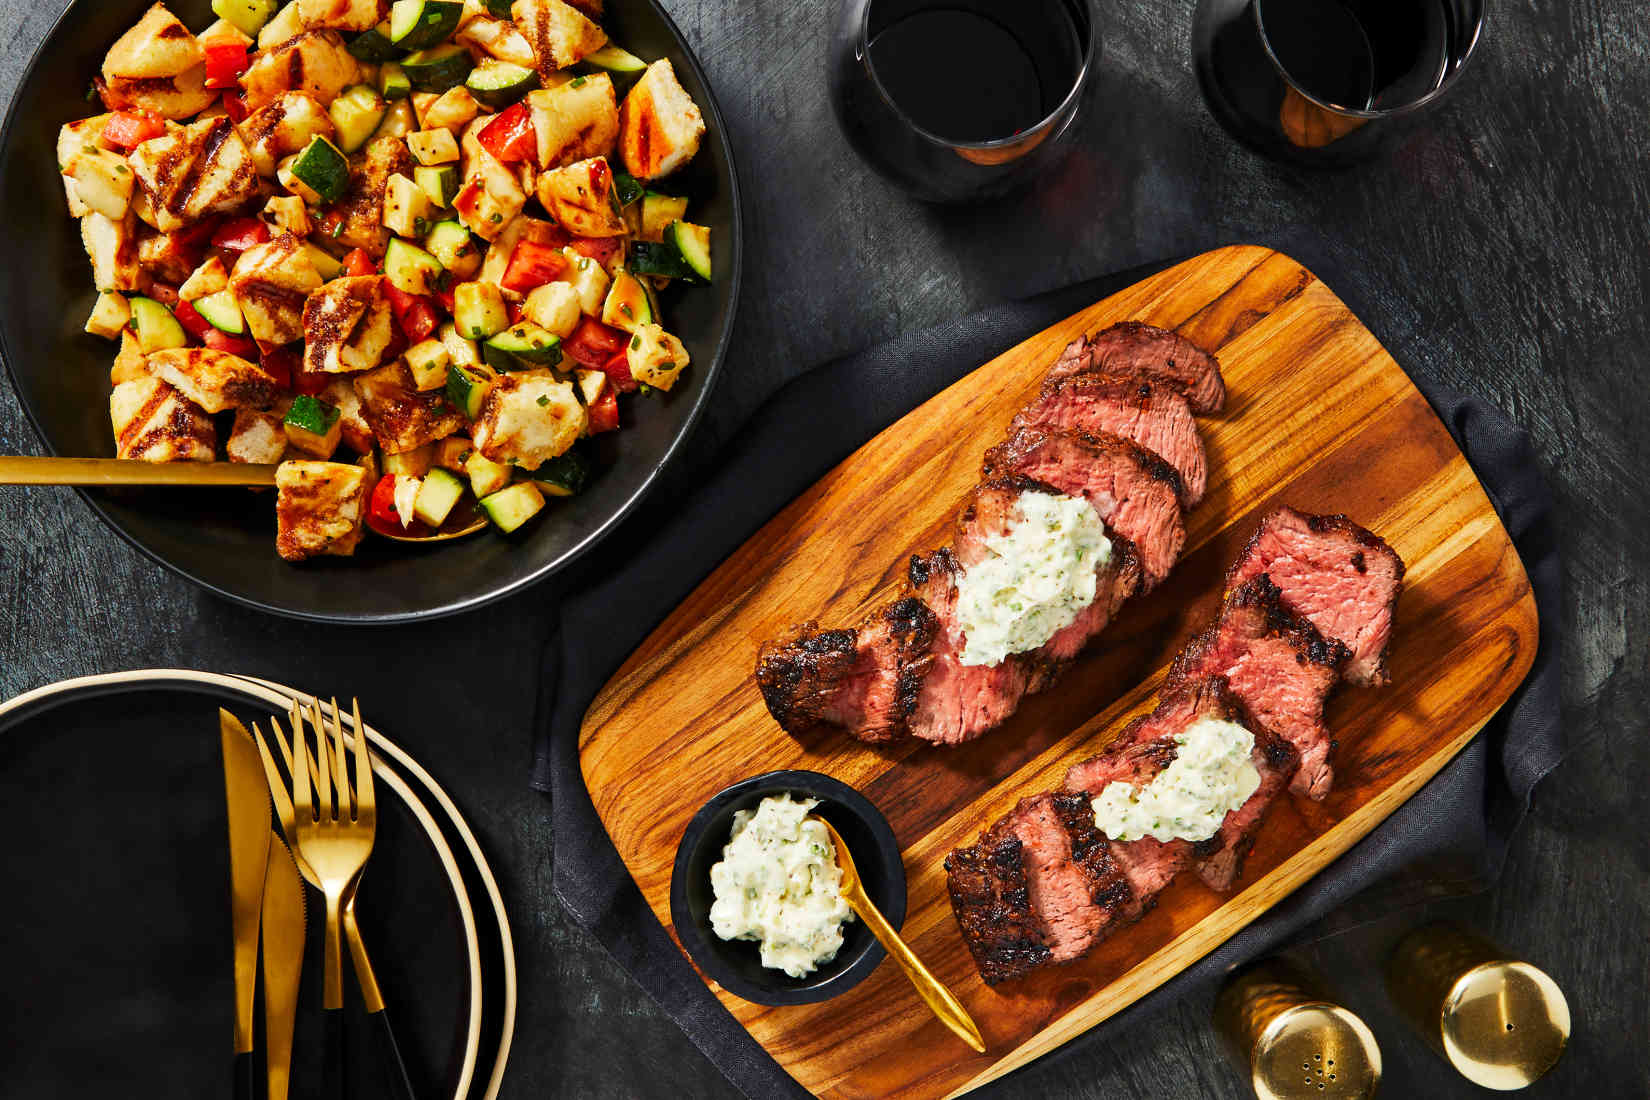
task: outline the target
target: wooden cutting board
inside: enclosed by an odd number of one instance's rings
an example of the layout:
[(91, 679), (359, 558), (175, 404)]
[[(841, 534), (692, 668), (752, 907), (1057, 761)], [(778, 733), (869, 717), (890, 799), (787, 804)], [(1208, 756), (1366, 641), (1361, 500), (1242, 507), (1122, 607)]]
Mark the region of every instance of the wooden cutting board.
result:
[[(1225, 941), (1366, 835), (1459, 751), (1524, 678), (1536, 651), (1537, 612), (1523, 567), (1479, 482), (1424, 398), (1358, 319), (1313, 275), (1287, 256), (1255, 246), (1211, 251), (1141, 282), (1038, 334), (955, 383), (866, 444), (764, 526), (651, 635), (593, 701), (581, 731), (581, 765), (598, 813), (657, 917), (670, 929), (669, 888), (675, 851), (688, 819), (717, 791), (736, 780), (782, 767), (818, 770), (856, 786), (887, 815), (903, 851), (911, 894), (903, 935), (969, 1008), (989, 1044), (976, 1056), (927, 1013), (896, 966), (884, 964), (852, 992), (818, 1005), (772, 1008), (750, 1004), (710, 983), (727, 1008), (787, 1071), (816, 1094), (848, 1097), (939, 1096), (964, 1092), (1055, 1048), (1141, 997)], [(1074, 336), (1133, 318), (1176, 329), (1219, 356), (1231, 394), (1224, 415), (1200, 420), (1211, 460), (1209, 495), (1189, 517), (1185, 556), (1164, 586), (1132, 602), (1051, 691), (1029, 699), (1009, 722), (974, 743), (947, 751), (910, 743), (872, 749), (836, 732), (791, 738), (768, 716), (751, 677), (758, 644), (797, 619), (849, 626), (898, 590), (908, 554), (945, 544), (954, 512), (977, 478), (981, 455), (1037, 390), (1048, 365)], [(1146, 918), (1106, 940), (1086, 959), (992, 989), (979, 979), (951, 915), (941, 860), (1025, 795), (1059, 787), (1067, 766), (1100, 750), (1128, 719), (1148, 709), (1170, 659), (1217, 608), (1223, 573), (1267, 509), (1283, 502), (1311, 512), (1343, 512), (1386, 538), (1408, 564), (1385, 689), (1340, 689), (1326, 715), (1339, 740), (1335, 789), (1322, 804), (1283, 797), (1272, 808), (1236, 892), (1223, 898), (1183, 874)]]

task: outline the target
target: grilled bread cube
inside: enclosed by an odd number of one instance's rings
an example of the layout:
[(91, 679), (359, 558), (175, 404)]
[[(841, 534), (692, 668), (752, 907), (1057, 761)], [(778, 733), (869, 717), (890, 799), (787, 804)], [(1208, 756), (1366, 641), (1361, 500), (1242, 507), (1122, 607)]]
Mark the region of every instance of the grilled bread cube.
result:
[[(101, 114), (90, 118), (72, 121), (63, 125), (60, 130), (56, 148), (57, 163), (61, 174), (75, 154), (100, 148), (98, 143), (111, 114)], [(90, 207), (79, 197), (75, 182), (69, 175), (63, 173), (62, 178), (70, 215), (78, 219), (90, 211)]]
[(169, 120), (181, 120), (199, 115), (218, 102), (219, 91), (205, 87), (204, 65), (177, 76), (145, 79), (117, 78), (106, 82), (102, 98), (105, 104), (113, 109), (139, 109)]
[(581, 320), (582, 303), (577, 290), (567, 282), (553, 282), (536, 288), (529, 293), (523, 306), (523, 312), (526, 318), (554, 335), (566, 338)]
[(118, 458), (157, 462), (186, 461), (211, 462), (214, 456), (216, 438), (212, 421), (206, 413), (161, 379), (150, 375), (116, 384), (110, 398), (110, 412)]
[(179, 284), (189, 278), (200, 253), (199, 246), (189, 241), (183, 232), (159, 233), (142, 226), (138, 232), (138, 257), (141, 268), (149, 276), (171, 284)]
[(468, 126), (481, 112), (481, 107), (467, 87), (460, 83), (432, 100), (418, 113), (421, 127), (426, 130), (444, 129), (455, 133)]
[(515, 465), (530, 471), (567, 451), (584, 432), (588, 417), (571, 383), (558, 381), (550, 371), (528, 371), (503, 374), (490, 390), (471, 434), (477, 451), (491, 462)]
[(73, 194), (86, 211), (93, 211), (115, 219), (124, 217), (130, 205), (135, 178), (125, 158), (116, 153), (93, 146), (89, 151), (83, 148), (61, 163), (64, 180), (73, 181)]
[(323, 103), (330, 103), (345, 88), (361, 80), (360, 64), (347, 51), (343, 38), (334, 29), (308, 30), (259, 55), (241, 78), (248, 109), (257, 110), (287, 91), (307, 92)]
[(282, 93), (249, 115), (239, 126), (240, 133), (249, 149), (259, 174), (267, 179), (275, 178), (278, 163), (285, 157), (303, 151), (317, 135), (332, 141), (335, 135), (335, 127), (325, 106), (312, 95), (295, 91)]
[(398, 360), (353, 378), (353, 386), (361, 401), (362, 412), (385, 455), (409, 451), (463, 430), (466, 425), (464, 417), (450, 406), (439, 392), (420, 393), (405, 364)]
[(651, 180), (665, 176), (684, 166), (698, 151), (706, 127), (700, 110), (680, 84), (669, 59), (661, 59), (652, 63), (626, 96), (620, 111), (619, 149), (621, 158), (631, 174), (640, 180)]
[(384, 226), (400, 236), (416, 239), (424, 235), (433, 219), (435, 208), (426, 192), (407, 176), (398, 173), (391, 176), (386, 184), (383, 219)]
[(573, 79), (556, 87), (529, 92), (526, 101), (531, 112), (537, 136), (537, 165), (543, 169), (558, 168), (578, 161), (612, 154), (619, 132), (619, 113), (611, 79), (605, 72)]
[(288, 442), (282, 423), (282, 415), (272, 411), (243, 408), (236, 411), (232, 429), (225, 445), (228, 461), (249, 464), (278, 464), (286, 453)]
[(476, 15), (466, 20), (454, 39), (461, 44), (497, 59), (531, 69), (537, 67), (537, 56), (529, 42), (511, 21), (483, 15)]
[(384, 277), (380, 275), (338, 278), (324, 284), (309, 295), (303, 309), (304, 361), (306, 370), (318, 373), (340, 373), (367, 370), (378, 366), (394, 335), (391, 309), (384, 290)]
[(131, 213), (117, 220), (92, 212), (81, 218), (82, 240), (92, 264), (95, 288), (99, 291), (135, 291), (143, 288), (135, 220)]
[(391, 175), (412, 175), (415, 163), (404, 142), (397, 137), (383, 136), (369, 143), (358, 167), (352, 170), (350, 189), (338, 202), (329, 207), (321, 222), (323, 231), (337, 247), (345, 249), (362, 248), (375, 259), (381, 259), (387, 247), (390, 234), (383, 224), (386, 188)]
[(639, 382), (667, 391), (672, 388), (680, 374), (689, 364), (689, 355), (679, 339), (665, 331), (658, 324), (644, 324), (636, 327), (626, 352), (628, 365), (632, 376)]
[(216, 413), (233, 408), (266, 406), (275, 399), (277, 391), (276, 381), (259, 366), (227, 352), (203, 347), (179, 347), (153, 352), (145, 359), (145, 368), (152, 374), (166, 382), (208, 413)]
[(537, 67), (542, 79), (549, 83), (558, 70), (567, 68), (607, 44), (607, 37), (602, 28), (563, 0), (515, 0), (511, 8), (512, 19), (534, 51)]
[(276, 473), (277, 551), (284, 560), (297, 561), (320, 555), (352, 555), (362, 536), (368, 489), (366, 472), (361, 466), (321, 461), (298, 460), (282, 462)]
[(451, 129), (442, 128), (417, 131), (406, 138), (409, 149), (420, 165), (431, 166), (460, 161), (460, 150)]
[(288, 0), (280, 9), (257, 33), (257, 49), (262, 50), (269, 50), (291, 39), (305, 30), (300, 9), (296, 0)]
[(214, 255), (208, 257), (181, 285), (178, 292), (180, 299), (192, 302), (202, 297), (228, 289), (229, 283), (228, 272), (219, 256)]
[(562, 250), (569, 263), (568, 281), (578, 295), (582, 311), (590, 316), (599, 318), (611, 283), (611, 277), (603, 266), (593, 258), (585, 256), (570, 248), (566, 248)]
[(356, 392), (350, 377), (340, 376), (330, 380), (319, 396), (339, 411), (341, 435), (343, 442), (352, 449), (363, 454), (371, 453), (374, 445), (374, 437), (363, 413), (360, 397)]
[(112, 388), (136, 379), (146, 379), (152, 377), (144, 367), (146, 355), (134, 333), (128, 328), (120, 332), (120, 346), (110, 371), (110, 380)]
[(117, 293), (100, 292), (85, 326), (85, 330), (88, 334), (101, 336), (108, 339), (117, 339), (130, 321), (130, 307), (125, 297)]
[(301, 238), (307, 237), (312, 228), (306, 205), (302, 199), (296, 196), (277, 196), (269, 199), (263, 210), (263, 216), (270, 225), (281, 231), (288, 232)]
[(107, 53), (101, 69), (106, 82), (124, 78), (138, 80), (175, 77), (205, 63), (204, 53), (196, 37), (161, 3), (155, 3), (138, 22), (117, 40)]
[(489, 241), (499, 237), (520, 212), (526, 202), (527, 197), (514, 174), (484, 149), (476, 148), (469, 158), (469, 174), (451, 204), (462, 223), (475, 234)]
[(285, 344), (303, 335), (303, 314), (308, 295), (323, 283), (302, 240), (289, 233), (283, 233), (242, 253), (230, 277), (230, 285), (254, 338), (268, 344)]
[(343, 31), (361, 32), (371, 29), (388, 16), (390, 0), (297, 0), (300, 17), (307, 28), (330, 28)]
[(130, 165), (152, 198), (156, 227), (170, 233), (209, 215), (237, 211), (259, 199), (263, 186), (247, 145), (227, 117), (208, 118), (141, 143), (132, 153)]
[(545, 172), (538, 179), (537, 196), (549, 214), (572, 235), (585, 237), (611, 237), (625, 235), (627, 228), (615, 197), (613, 174), (605, 157), (598, 156)]

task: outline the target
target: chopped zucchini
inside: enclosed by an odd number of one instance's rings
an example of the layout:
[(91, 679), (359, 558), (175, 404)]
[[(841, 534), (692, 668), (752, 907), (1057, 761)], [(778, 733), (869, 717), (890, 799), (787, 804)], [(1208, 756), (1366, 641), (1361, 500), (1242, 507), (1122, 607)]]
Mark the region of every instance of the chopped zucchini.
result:
[(543, 463), (535, 472), (532, 480), (546, 494), (558, 497), (569, 497), (578, 493), (585, 487), (593, 471), (592, 464), (579, 448), (574, 448)]
[(388, 107), (387, 103), (377, 90), (365, 84), (357, 84), (343, 91), (328, 107), (328, 113), (335, 128), (338, 148), (347, 154), (355, 152), (364, 146), (383, 120)]
[(428, 443), (404, 452), (383, 454), (383, 474), (420, 478), (427, 474), (431, 468), (434, 454), (434, 443)]
[(478, 451), (473, 450), (465, 463), (465, 471), (469, 479), (472, 491), (479, 500), (500, 491), (510, 484), (512, 473), (511, 466), (495, 463), (481, 455)]
[(387, 248), (384, 261), (385, 273), (392, 286), (406, 294), (422, 295), (431, 293), (443, 272), (442, 267), (436, 258), (417, 246), (397, 237), (391, 239)]
[(481, 508), (492, 522), (505, 534), (515, 531), (543, 509), (545, 500), (539, 489), (529, 482), (520, 482), (479, 500)]
[(636, 240), (631, 243), (626, 265), (628, 270), (639, 275), (647, 275), (692, 282), (697, 280), (697, 274), (686, 262), (673, 244), (666, 242), (652, 242), (644, 240)]
[(646, 62), (618, 46), (610, 43), (583, 57), (582, 61), (595, 68), (615, 74), (633, 74), (645, 71), (648, 67)]
[(627, 332), (634, 332), (639, 325), (654, 323), (659, 319), (651, 287), (645, 282), (627, 271), (620, 271), (615, 276), (603, 306), (601, 318), (603, 323)]
[(493, 385), (493, 378), (484, 368), (465, 366), (453, 362), (447, 371), (446, 393), (450, 402), (472, 422), (479, 417), (484, 402)]
[(690, 357), (680, 340), (656, 324), (639, 326), (626, 348), (627, 365), (633, 378), (639, 382), (666, 391), (671, 389), (683, 370), (689, 365)]
[(141, 296), (133, 296), (129, 301), (132, 323), (140, 346), (145, 355), (169, 348), (182, 347), (187, 344), (187, 336), (182, 326), (168, 308), (156, 300)]
[(289, 0), (261, 29), (257, 35), (257, 47), (261, 50), (267, 50), (286, 42), (306, 29), (298, 0)]
[(491, 16), (500, 19), (512, 19), (512, 0), (484, 0), (484, 5)]
[(386, 100), (406, 99), (411, 93), (411, 85), (400, 65), (393, 62), (386, 62), (381, 65), (379, 76), (379, 91)]
[(214, 13), (248, 36), (256, 36), (275, 13), (277, 6), (276, 0), (212, 0), (211, 8)]
[(442, 164), (440, 165), (420, 165), (414, 169), (414, 180), (433, 208), (448, 208), (461, 185), (456, 164)]
[(622, 172), (613, 172), (613, 194), (621, 207), (628, 206), (642, 198), (645, 193), (643, 185), (630, 174)]
[(460, 335), (452, 321), (441, 325), (438, 336), (449, 351), (451, 365), (472, 368), (483, 369), (483, 363), (476, 343)]
[(439, 93), (463, 83), (473, 66), (471, 55), (462, 45), (449, 43), (428, 49), (421, 50), (402, 59), (401, 65), (414, 90)]
[(561, 339), (533, 323), (523, 322), (498, 333), (485, 341), (481, 349), (485, 362), (496, 370), (511, 371), (556, 365), (562, 358)]
[(454, 320), (460, 333), (470, 339), (486, 339), (508, 328), (508, 314), (500, 289), (493, 284), (473, 281), (460, 284), (455, 291)]
[(323, 459), (330, 458), (337, 448), (341, 436), (342, 422), (340, 410), (329, 403), (311, 395), (300, 394), (295, 397), (289, 410), (283, 420), (283, 429), (290, 444), (303, 452)]
[(454, 277), (463, 279), (473, 275), (479, 268), (483, 258), (481, 249), (477, 248), (467, 228), (454, 219), (436, 223), (425, 240), (425, 247)]
[(537, 75), (532, 69), (495, 59), (486, 59), (468, 74), (465, 85), (478, 101), (494, 109), (506, 107), (519, 100), (539, 84)]
[(292, 177), (303, 184), (323, 203), (335, 202), (346, 193), (350, 182), (350, 172), (347, 159), (336, 145), (317, 134), (309, 144), (288, 166)]
[(701, 279), (708, 282), (712, 276), (712, 268), (710, 246), (710, 230), (706, 227), (678, 220), (667, 226), (664, 235), (664, 242), (673, 245), (689, 268)]
[(392, 61), (402, 56), (406, 52), (396, 47), (390, 39), (388, 20), (358, 35), (347, 44), (346, 48), (351, 55), (362, 61), (369, 63), (379, 63)]
[(420, 238), (428, 231), (434, 211), (430, 198), (420, 186), (405, 175), (396, 173), (389, 176), (386, 185), (382, 218), (383, 225), (403, 237)]
[(405, 50), (422, 50), (443, 43), (457, 30), (464, 5), (448, 0), (395, 0), (391, 7), (389, 25), (391, 43)]
[(438, 467), (430, 470), (424, 477), (415, 499), (413, 512), (416, 517), (432, 527), (439, 528), (463, 494), (465, 486), (460, 480), (447, 470)]
[(101, 336), (110, 339), (118, 338), (131, 319), (131, 310), (127, 299), (118, 293), (103, 292), (98, 295), (94, 308), (85, 325), (85, 330), (88, 334)]
[(340, 276), (343, 270), (341, 262), (337, 259), (314, 244), (306, 242), (305, 251), (323, 281), (329, 281)]
[(648, 191), (642, 196), (641, 215), (641, 236), (648, 241), (661, 241), (665, 230), (672, 222), (683, 219), (688, 206), (688, 199)]
[(415, 383), (415, 388), (420, 391), (442, 390), (446, 387), (451, 357), (450, 352), (438, 338), (429, 338), (407, 349), (403, 356)]
[(371, 141), (386, 137), (404, 138), (418, 129), (415, 113), (408, 98), (392, 100), (378, 127), (371, 136)]
[(197, 299), (191, 305), (208, 323), (218, 330), (233, 335), (245, 335), (245, 321), (233, 290), (226, 289)]

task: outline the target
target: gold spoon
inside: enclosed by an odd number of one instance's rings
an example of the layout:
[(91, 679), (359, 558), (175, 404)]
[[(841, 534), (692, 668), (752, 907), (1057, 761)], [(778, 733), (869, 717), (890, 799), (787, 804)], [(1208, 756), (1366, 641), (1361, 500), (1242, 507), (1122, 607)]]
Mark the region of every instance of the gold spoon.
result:
[(842, 873), (841, 888), (844, 899), (891, 956), (898, 962), (930, 1010), (951, 1030), (978, 1052), (985, 1053), (986, 1047), (978, 1029), (968, 1012), (946, 986), (936, 979), (898, 935), (867, 895), (847, 846), (835, 829), (821, 817), (812, 816), (823, 824), (834, 846), (838, 865)]
[[(277, 465), (221, 462), (187, 462), (155, 463), (137, 460), (13, 456), (0, 458), (0, 485), (136, 486), (247, 487), (274, 487)], [(446, 541), (470, 535), (486, 526), (487, 520), (462, 501), (441, 527), (428, 535), (383, 535), (391, 541), (422, 544)]]

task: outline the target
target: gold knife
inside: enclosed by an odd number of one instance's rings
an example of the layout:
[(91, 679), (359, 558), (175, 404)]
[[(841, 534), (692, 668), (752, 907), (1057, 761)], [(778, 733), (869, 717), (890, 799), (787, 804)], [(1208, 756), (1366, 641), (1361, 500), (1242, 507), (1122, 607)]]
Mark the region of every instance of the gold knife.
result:
[(267, 1087), (267, 1100), (288, 1100), (293, 1035), (305, 945), (306, 917), (303, 885), (294, 858), (277, 833), (269, 833), (268, 856), (262, 899), (262, 941)]
[(269, 844), (271, 809), (261, 759), (248, 731), (234, 716), (220, 707), (220, 732), (229, 827), (235, 994), (234, 1015), (235, 1033), (234, 1097), (238, 1100), (252, 1100), (254, 1093), (254, 1069), (252, 1055), (254, 1044), (253, 1004), (256, 985), (260, 916)]

